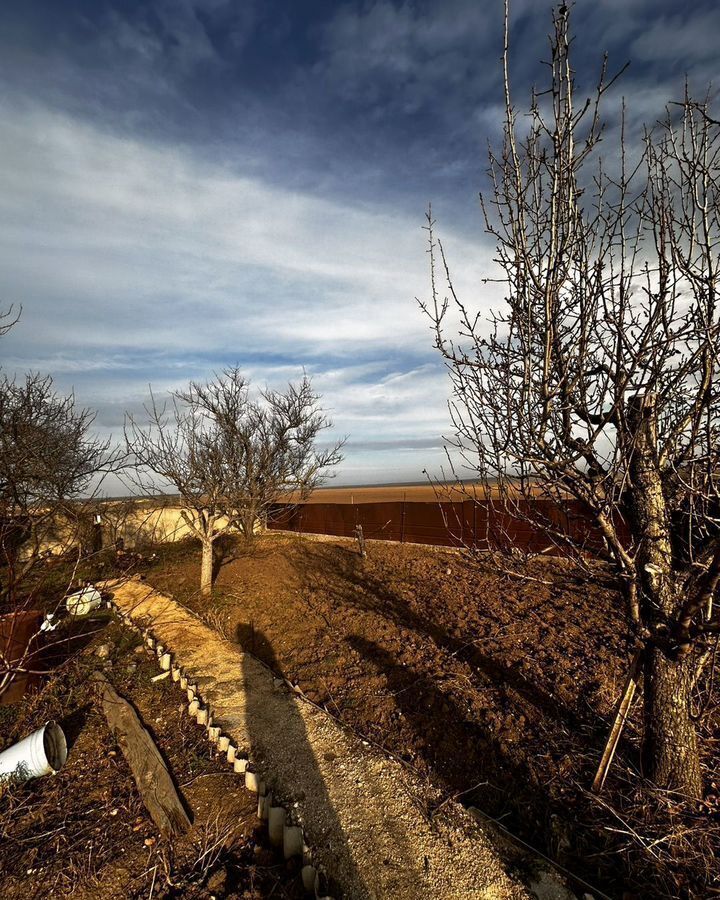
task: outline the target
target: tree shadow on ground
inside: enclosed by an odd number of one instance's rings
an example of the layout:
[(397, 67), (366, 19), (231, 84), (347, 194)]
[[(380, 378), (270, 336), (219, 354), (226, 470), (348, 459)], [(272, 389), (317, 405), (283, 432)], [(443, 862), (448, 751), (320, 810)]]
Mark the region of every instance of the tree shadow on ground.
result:
[(450, 653), (456, 660), (466, 662), (496, 686), (504, 686), (516, 692), (526, 701), (533, 705), (544, 715), (556, 720), (573, 729), (582, 728), (588, 737), (601, 740), (605, 732), (605, 724), (596, 716), (591, 716), (579, 709), (570, 707), (536, 680), (528, 678), (500, 653), (492, 655), (470, 640), (453, 635), (447, 624), (431, 620), (413, 611), (406, 600), (387, 587), (382, 580), (368, 573), (359, 554), (353, 550), (335, 545), (329, 548), (319, 545), (305, 545), (293, 558), (304, 595), (310, 598), (318, 588), (327, 594), (329, 584), (333, 602), (340, 608), (346, 607), (377, 615), (430, 640), (439, 648)]
[[(285, 806), (299, 795), (314, 824), (312, 833), (308, 837), (315, 850), (323, 852), (335, 871), (342, 873), (343, 893), (331, 878), (325, 892), (338, 896), (370, 896), (356, 864), (337, 811), (327, 788), (326, 781), (308, 737), (306, 726), (298, 707), (299, 700), (282, 690), (275, 690), (270, 695), (251, 689), (263, 679), (270, 683), (271, 674), (282, 676), (282, 670), (272, 645), (263, 632), (255, 628), (239, 626), (237, 630), (237, 640), (244, 650), (243, 665), (244, 682), (248, 686), (245, 719), (251, 758), (260, 759), (261, 774), (273, 794), (275, 804), (284, 801)], [(283, 774), (263, 769), (264, 759), (271, 754)], [(288, 772), (292, 773), (293, 782), (287, 783)], [(355, 893), (348, 893), (348, 885), (352, 885)]]
[[(473, 643), (473, 628), (434, 604), (414, 604), (403, 596), (403, 579), (384, 583), (382, 565), (363, 560), (354, 548), (310, 543), (294, 549), (292, 558), (303, 600), (314, 614), (324, 619), (330, 633), (361, 656), (360, 679), (350, 680), (344, 695), (348, 706), (340, 712), (357, 726), (369, 725), (371, 736), (413, 764), (418, 759), (435, 781), (446, 786), (451, 793), (464, 792), (462, 802), (475, 804), (506, 822), (512, 830), (588, 877), (616, 878), (617, 858), (603, 857), (604, 838), (589, 833), (598, 812), (582, 787), (589, 784), (607, 736), (607, 724), (582, 694), (589, 673), (580, 655), (563, 671), (571, 673), (574, 687), (564, 703), (543, 676), (529, 677), (519, 669), (518, 650), (507, 641)], [(553, 590), (572, 593), (567, 606), (571, 608), (581, 590), (575, 577), (558, 578)], [(549, 628), (549, 650), (554, 652), (563, 614), (562, 608), (551, 623), (535, 623)], [(365, 671), (385, 677), (387, 691), (373, 687)], [(636, 759), (636, 749), (624, 739), (620, 749), (625, 760)], [(590, 854), (598, 860), (597, 872), (587, 858)], [(510, 615), (523, 611), (520, 603)]]

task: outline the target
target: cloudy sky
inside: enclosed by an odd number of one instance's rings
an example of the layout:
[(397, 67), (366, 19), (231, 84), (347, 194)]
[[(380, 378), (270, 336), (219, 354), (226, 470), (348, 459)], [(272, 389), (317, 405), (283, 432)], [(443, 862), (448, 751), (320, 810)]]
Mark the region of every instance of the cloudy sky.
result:
[[(466, 301), (484, 310), (498, 298), (480, 283), (491, 270), (492, 249), (483, 235), (476, 194), (484, 188), (485, 148), (501, 126), (501, 0), (366, 0), (4, 0), (0, 33), (0, 302), (23, 306), (22, 320), (1, 344), (5, 371), (41, 370), (98, 412), (97, 430), (120, 437), (124, 412), (141, 410), (150, 382), (158, 393), (238, 362), (258, 384), (278, 386), (308, 370), (335, 424), (333, 433), (350, 436), (337, 482), (349, 484), (420, 480), (424, 468), (437, 471), (442, 461), (442, 434), (448, 432), (447, 379), (414, 298), (429, 294), (423, 213), (431, 200), (459, 287)], [(633, 125), (656, 119), (666, 101), (680, 95), (686, 75), (697, 90), (717, 78), (720, 5), (710, 0), (687, 5), (671, 0), (578, 0), (574, 11), (579, 87), (607, 49), (611, 68), (632, 62), (610, 103), (627, 96)], [(550, 5), (518, 0), (512, 5), (513, 76), (518, 102), (542, 75)]]

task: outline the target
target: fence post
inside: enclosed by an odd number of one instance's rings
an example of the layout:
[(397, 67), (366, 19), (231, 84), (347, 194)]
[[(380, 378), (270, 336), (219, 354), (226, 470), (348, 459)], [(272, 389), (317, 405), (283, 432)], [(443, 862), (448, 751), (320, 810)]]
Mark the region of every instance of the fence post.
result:
[(402, 502), (401, 511), (401, 543), (404, 543), (405, 528), (406, 508), (406, 503), (405, 498)]

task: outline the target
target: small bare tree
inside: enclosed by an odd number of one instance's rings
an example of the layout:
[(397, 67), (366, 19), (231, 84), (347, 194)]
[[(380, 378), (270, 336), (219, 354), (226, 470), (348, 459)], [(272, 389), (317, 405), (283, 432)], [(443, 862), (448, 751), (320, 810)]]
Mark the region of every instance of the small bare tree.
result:
[(1, 593), (3, 606), (12, 611), (16, 608), (22, 583), (35, 568), (45, 543), (55, 535), (68, 548), (75, 543), (76, 526), (80, 521), (93, 480), (113, 468), (118, 456), (111, 450), (109, 441), (98, 439), (91, 434), (94, 412), (76, 407), (74, 396), (60, 396), (54, 390), (51, 378), (33, 373), (18, 381), (5, 376), (0, 379), (0, 549), (5, 574)]
[[(645, 134), (641, 158), (628, 166), (623, 123), (615, 175), (600, 162), (588, 171), (603, 133), (598, 107), (610, 84), (604, 67), (593, 98), (576, 106), (568, 7), (555, 11), (547, 91), (533, 95), (528, 118), (520, 124), (512, 104), (508, 76), (508, 10), (506, 1), (504, 67), (506, 118), (502, 150), (489, 156), (494, 196), (483, 205), (487, 230), (495, 239), (507, 305), (486, 323), (456, 296), (441, 244), (434, 244), (432, 217), (428, 216), (433, 300), (423, 307), (432, 319), (436, 342), (450, 369), (455, 394), (451, 406), (459, 454), (478, 472), (499, 515), (532, 522), (581, 561), (586, 548), (577, 533), (562, 526), (569, 501), (577, 502), (602, 538), (604, 554), (618, 574), (644, 656), (644, 770), (657, 784), (699, 798), (702, 788), (697, 739), (690, 713), (690, 694), (707, 655), (709, 636), (720, 629), (713, 598), (720, 578), (720, 397), (717, 378), (720, 361), (720, 124), (690, 98), (669, 107), (667, 119)], [(441, 299), (436, 287), (437, 247), (448, 285), (448, 297)], [(459, 337), (448, 338), (449, 310), (460, 315)]]
[[(115, 467), (119, 458), (108, 442), (91, 436), (94, 413), (76, 407), (74, 398), (56, 395), (50, 378), (31, 373), (21, 380), (0, 378), (0, 601), (2, 640), (0, 644), (0, 696), (8, 690), (18, 675), (46, 670), (38, 657), (47, 644), (39, 641), (40, 631), (35, 625), (36, 614), (32, 612), (38, 590), (43, 581), (45, 547), (50, 541), (68, 551), (77, 549), (78, 538), (90, 499), (86, 495), (99, 485), (103, 474)], [(58, 592), (54, 613), (64, 598), (64, 592)]]
[(126, 442), (139, 467), (140, 483), (144, 490), (150, 489), (152, 473), (177, 490), (181, 498), (183, 519), (202, 546), (201, 593), (210, 595), (213, 581), (214, 542), (222, 535), (234, 529), (251, 543), (258, 523), (271, 515), (273, 505), (290, 496), (301, 501), (327, 476), (328, 470), (341, 460), (340, 443), (323, 450), (317, 447), (317, 437), (331, 424), (319, 407), (319, 399), (306, 376), (297, 385), (289, 384), (285, 392), (267, 390), (251, 396), (250, 386), (237, 367), (227, 369), (206, 384), (192, 382), (187, 389), (171, 393), (171, 408), (158, 406), (153, 397), (147, 410), (150, 427), (141, 427), (129, 416), (126, 428)]

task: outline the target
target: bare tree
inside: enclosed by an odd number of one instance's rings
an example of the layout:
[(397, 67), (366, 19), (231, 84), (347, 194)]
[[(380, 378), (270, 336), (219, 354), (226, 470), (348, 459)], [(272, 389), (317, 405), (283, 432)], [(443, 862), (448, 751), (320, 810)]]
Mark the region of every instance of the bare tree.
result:
[(110, 450), (110, 443), (92, 436), (91, 431), (94, 415), (90, 410), (77, 408), (73, 396), (60, 396), (54, 390), (51, 377), (31, 373), (19, 381), (3, 376), (0, 382), (0, 550), (5, 571), (2, 592), (2, 605), (12, 611), (17, 607), (22, 582), (35, 568), (45, 542), (58, 534), (68, 547), (73, 543), (73, 528), (82, 518), (83, 495), (91, 492), (92, 480), (114, 467), (118, 456)]
[[(432, 217), (428, 216), (433, 302), (423, 306), (433, 322), (437, 346), (447, 362), (453, 382), (454, 445), (464, 462), (478, 472), (499, 518), (522, 519), (545, 531), (580, 563), (588, 549), (578, 532), (565, 526), (567, 507), (575, 502), (603, 540), (599, 551), (613, 566), (628, 598), (628, 611), (644, 654), (644, 756), (646, 774), (658, 784), (696, 798), (703, 792), (697, 738), (690, 713), (690, 694), (707, 655), (709, 637), (720, 629), (713, 598), (720, 578), (719, 415), (720, 314), (717, 301), (720, 237), (720, 124), (688, 97), (669, 107), (666, 119), (646, 133), (630, 167), (622, 119), (615, 175), (596, 158), (603, 129), (598, 108), (611, 82), (604, 66), (592, 98), (576, 106), (568, 7), (555, 11), (547, 91), (533, 94), (528, 118), (519, 121), (511, 99), (508, 76), (508, 11), (506, 1), (504, 63), (506, 116), (502, 149), (489, 154), (493, 196), (483, 202), (486, 227), (495, 240), (506, 305), (486, 322), (456, 295), (441, 244), (434, 241)], [(449, 294), (442, 300), (436, 283), (438, 254)], [(449, 324), (451, 311), (459, 316), (459, 330)]]
[(322, 450), (317, 445), (317, 437), (331, 424), (319, 408), (319, 399), (307, 377), (283, 391), (266, 390), (252, 397), (249, 383), (237, 368), (228, 368), (206, 384), (192, 382), (186, 390), (172, 392), (170, 408), (158, 405), (153, 397), (147, 410), (150, 427), (141, 427), (129, 416), (126, 431), (127, 447), (138, 463), (142, 488), (149, 489), (153, 472), (180, 493), (183, 518), (202, 546), (201, 593), (211, 594), (213, 578), (213, 545), (218, 538), (232, 529), (238, 531), (248, 543), (252, 541), (257, 524), (272, 514), (272, 507), (283, 499), (304, 500), (341, 459), (339, 443)]
[[(38, 655), (47, 649), (47, 641), (40, 641), (41, 630), (36, 625), (38, 614), (32, 608), (44, 576), (44, 555), (49, 542), (69, 550), (76, 545), (93, 488), (98, 488), (103, 474), (115, 467), (118, 457), (109, 442), (91, 436), (94, 413), (76, 407), (74, 397), (57, 395), (50, 377), (30, 374), (19, 380), (3, 376), (0, 380), (0, 578), (0, 609), (2, 613), (2, 643), (0, 647), (0, 696), (8, 690), (18, 675), (47, 670)], [(4, 333), (16, 320), (3, 324), (7, 317), (0, 317), (0, 333)], [(55, 613), (64, 598), (64, 591), (58, 591)]]

